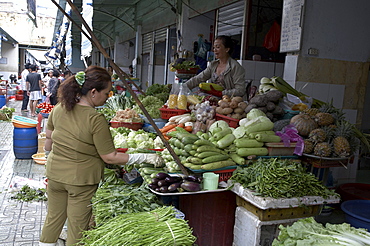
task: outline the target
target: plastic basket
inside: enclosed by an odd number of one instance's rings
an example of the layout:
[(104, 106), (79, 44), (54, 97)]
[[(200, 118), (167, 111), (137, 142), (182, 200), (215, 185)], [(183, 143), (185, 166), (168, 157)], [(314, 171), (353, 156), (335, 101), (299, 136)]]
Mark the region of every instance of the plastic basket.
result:
[(321, 205), (303, 206), (299, 207), (283, 208), (271, 209), (273, 208), (266, 209), (262, 209), (255, 206), (251, 203), (238, 196), (236, 197), (237, 205), (243, 207), (258, 217), (259, 220), (264, 221), (269, 221), (289, 219), (300, 218), (315, 216), (319, 214), (321, 209)]
[(168, 119), (172, 117), (172, 116), (181, 115), (187, 113), (191, 112), (190, 111), (190, 110), (173, 109), (166, 108), (160, 108), (161, 116), (162, 119)]
[(133, 123), (127, 122), (115, 122), (111, 121), (110, 124), (111, 127), (114, 128), (123, 127), (131, 129), (136, 131), (137, 130), (141, 129), (143, 125), (143, 123), (139, 122), (131, 122)]
[(215, 116), (215, 119), (218, 120), (223, 120), (228, 123), (229, 126), (235, 128), (237, 128), (239, 124), (239, 120), (237, 119), (233, 119), (235, 118), (228, 117), (224, 115), (218, 114), (216, 112)]
[(364, 228), (368, 230), (370, 230), (370, 201), (368, 200), (349, 200), (351, 201), (346, 201), (341, 204), (341, 208), (345, 214), (346, 222), (347, 222), (352, 226), (356, 227), (357, 228)]
[(232, 177), (233, 173), (236, 169), (237, 168), (234, 168), (230, 169), (222, 170), (218, 171), (214, 171), (215, 174), (219, 174), (219, 182), (223, 182), (222, 181), (226, 182)]

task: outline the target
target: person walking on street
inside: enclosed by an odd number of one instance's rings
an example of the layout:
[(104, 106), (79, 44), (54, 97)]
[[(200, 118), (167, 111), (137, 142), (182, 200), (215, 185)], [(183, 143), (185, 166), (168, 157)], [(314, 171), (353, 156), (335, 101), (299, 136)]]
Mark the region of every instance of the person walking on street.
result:
[(67, 246), (77, 245), (81, 238), (83, 231), (87, 230), (92, 214), (91, 200), (97, 189), (99, 183), (104, 175), (105, 164), (126, 165), (145, 162), (157, 165), (163, 163), (163, 159), (157, 154), (131, 154), (121, 153), (116, 151), (106, 118), (94, 108), (104, 105), (109, 96), (112, 86), (111, 77), (106, 69), (96, 66), (90, 66), (84, 71), (71, 76), (61, 84), (57, 94), (59, 102), (53, 109), (49, 115), (46, 130), (45, 153), (47, 157), (46, 174), (48, 181), (47, 191), (48, 199), (48, 209), (41, 236), (39, 246), (55, 246), (57, 241), (66, 220), (67, 220)]
[(48, 91), (47, 96), (48, 96), (50, 100), (50, 104), (52, 105), (56, 105), (57, 103), (57, 91), (59, 87), (60, 83), (59, 77), (59, 73), (57, 70), (53, 70), (52, 72), (52, 76), (50, 80), (49, 79), (48, 87)]
[(30, 68), (31, 68), (31, 72), (27, 75), (26, 79), (27, 83), (27, 95), (29, 96), (30, 102), (30, 106), (31, 116), (34, 117), (36, 116), (36, 112), (35, 112), (38, 101), (42, 99), (41, 91), (42, 85), (41, 74), (37, 73), (37, 69), (36, 65), (31, 65)]
[(22, 102), (21, 111), (27, 111), (28, 104), (29, 98), (27, 91), (27, 85), (26, 78), (30, 71), (30, 63), (26, 63), (28, 64), (25, 64), (25, 69), (22, 71), (21, 76), (21, 88), (23, 92), (23, 98)]

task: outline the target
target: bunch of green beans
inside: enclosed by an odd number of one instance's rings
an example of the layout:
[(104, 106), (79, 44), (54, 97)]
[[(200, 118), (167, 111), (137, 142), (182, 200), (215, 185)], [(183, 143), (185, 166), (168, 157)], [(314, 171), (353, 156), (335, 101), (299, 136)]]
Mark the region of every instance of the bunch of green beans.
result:
[(159, 246), (176, 245), (180, 246), (193, 245), (197, 238), (192, 233), (192, 229), (190, 228), (185, 220), (175, 218), (175, 212), (172, 206), (166, 207), (164, 206), (148, 212), (126, 214), (122, 214), (117, 216), (101, 226), (89, 231), (83, 232), (84, 236), (80, 243), (83, 245), (96, 246), (121, 246), (125, 245), (130, 246), (137, 246), (141, 245), (146, 246)]
[(287, 198), (307, 196), (321, 196), (325, 198), (331, 195), (335, 195), (336, 194), (323, 185), (312, 173), (308, 173), (304, 167), (301, 164), (289, 159), (280, 159), (276, 158), (264, 159), (261, 158), (253, 164), (246, 167), (239, 167), (235, 170), (231, 179), (256, 193), (253, 194), (265, 197), (280, 198)]

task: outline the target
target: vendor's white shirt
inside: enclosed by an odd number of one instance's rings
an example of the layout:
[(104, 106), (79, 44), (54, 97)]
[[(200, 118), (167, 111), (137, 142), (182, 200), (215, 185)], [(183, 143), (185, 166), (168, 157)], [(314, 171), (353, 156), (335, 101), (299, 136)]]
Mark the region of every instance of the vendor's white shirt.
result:
[(25, 69), (24, 69), (21, 74), (21, 89), (25, 91), (27, 90), (26, 83), (26, 78), (29, 73), (29, 70)]

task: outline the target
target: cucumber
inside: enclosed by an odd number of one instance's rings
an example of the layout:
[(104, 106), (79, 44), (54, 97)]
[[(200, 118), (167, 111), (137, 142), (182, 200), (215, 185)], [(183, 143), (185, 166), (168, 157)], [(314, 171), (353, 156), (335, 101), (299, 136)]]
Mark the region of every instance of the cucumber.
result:
[(227, 147), (232, 144), (235, 139), (235, 136), (231, 133), (230, 133), (226, 135), (221, 139), (217, 142), (217, 146), (222, 149)]
[(257, 141), (256, 139), (252, 139), (246, 138), (242, 137), (244, 138), (235, 139), (234, 142), (234, 144), (239, 148), (255, 148), (262, 147), (264, 143), (262, 142)]
[(150, 175), (157, 172), (157, 173), (159, 172), (163, 172), (163, 169), (158, 169), (154, 168), (144, 167), (145, 168), (140, 168), (141, 172), (142, 172), (147, 175)]
[(199, 137), (195, 135), (189, 134), (191, 136), (187, 136), (183, 138), (181, 139), (180, 137), (179, 140), (180, 138), (182, 142), (184, 145), (188, 144), (192, 144), (199, 139)]
[(273, 131), (261, 131), (257, 132), (253, 132), (248, 135), (249, 138), (254, 139), (255, 139), (256, 135), (258, 134), (262, 134), (275, 135), (275, 132)]
[(188, 157), (186, 160), (186, 161), (196, 165), (201, 165), (203, 163), (202, 160), (202, 159), (195, 157)]
[(205, 145), (214, 146), (213, 143), (207, 140), (204, 139), (200, 139), (196, 141), (195, 140), (194, 144), (199, 146), (201, 145)]
[(281, 142), (281, 140), (280, 136), (275, 135), (261, 134), (257, 134), (256, 137), (255, 137), (257, 141), (264, 142), (271, 142), (276, 143)]
[(184, 148), (184, 144), (182, 143), (183, 142), (178, 139), (177, 138), (174, 142), (174, 144), (177, 148), (182, 149)]
[(268, 149), (264, 147), (259, 147), (261, 148), (241, 148), (237, 149), (237, 154), (242, 157), (245, 157), (253, 155), (260, 156), (264, 156), (268, 155)]
[(194, 155), (198, 152), (196, 150), (193, 150), (189, 151), (189, 154), (193, 156), (196, 156)]
[(211, 163), (214, 162), (222, 161), (226, 160), (230, 158), (228, 155), (218, 154), (219, 155), (215, 155), (207, 157), (202, 159), (202, 163), (205, 164)]
[(210, 137), (208, 133), (202, 133), (201, 135), (201, 139), (202, 138), (206, 140), (208, 140)]
[(235, 162), (230, 159), (226, 159), (228, 160), (214, 162), (202, 165), (201, 166), (202, 169), (206, 170), (210, 170), (217, 169), (229, 166), (234, 166), (235, 164)]
[(202, 159), (207, 157), (217, 155), (221, 153), (218, 152), (208, 151), (206, 152), (201, 152), (197, 154), (197, 157)]
[(229, 155), (235, 163), (239, 164), (240, 165), (245, 165), (246, 161), (244, 158), (235, 153), (230, 153)]
[(205, 145), (201, 145), (203, 146), (199, 146), (196, 150), (198, 153), (203, 152), (209, 152), (207, 151), (217, 152), (222, 154), (226, 154), (226, 152), (222, 150), (217, 148), (218, 147), (213, 147)]
[(155, 164), (144, 163), (139, 164), (139, 167), (142, 168), (148, 167), (151, 168), (155, 168), (154, 165)]
[(184, 146), (184, 150), (189, 153), (192, 149), (193, 145), (194, 144), (188, 144)]
[(219, 132), (218, 132), (213, 135), (213, 138), (217, 141), (221, 139), (227, 135), (232, 133), (232, 130), (229, 128), (223, 130)]

